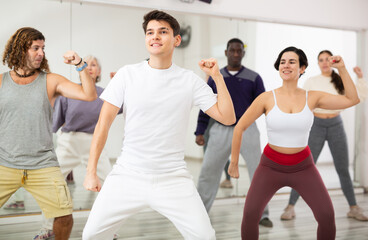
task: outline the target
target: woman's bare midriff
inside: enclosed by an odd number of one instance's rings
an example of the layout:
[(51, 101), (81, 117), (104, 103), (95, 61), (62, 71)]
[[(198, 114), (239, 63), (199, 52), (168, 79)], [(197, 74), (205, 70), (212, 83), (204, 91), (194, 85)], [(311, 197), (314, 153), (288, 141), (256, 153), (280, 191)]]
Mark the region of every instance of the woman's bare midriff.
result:
[(306, 148), (304, 147), (292, 148), (288, 148), (276, 146), (271, 144), (268, 144), (270, 148), (280, 153), (287, 154), (294, 154), (300, 152)]
[(336, 117), (340, 114), (338, 113), (329, 114), (321, 113), (314, 113), (314, 116), (318, 118), (324, 119), (328, 119)]

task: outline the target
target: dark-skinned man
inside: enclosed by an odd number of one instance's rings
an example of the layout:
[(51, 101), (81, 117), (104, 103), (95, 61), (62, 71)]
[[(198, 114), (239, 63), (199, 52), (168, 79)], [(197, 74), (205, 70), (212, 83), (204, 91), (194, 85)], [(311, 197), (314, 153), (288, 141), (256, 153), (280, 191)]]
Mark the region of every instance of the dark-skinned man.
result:
[[(245, 55), (244, 44), (240, 39), (234, 38), (228, 41), (225, 53), (228, 65), (220, 70), (232, 99), (234, 106), (237, 122), (243, 114), (255, 99), (259, 95), (265, 91), (262, 79), (259, 74), (245, 67), (241, 64), (242, 60)], [(235, 124), (231, 126), (226, 126), (216, 121), (208, 130), (209, 134), (206, 151), (205, 150), (203, 163), (198, 182), (198, 191), (207, 210), (209, 212), (217, 193), (221, 178), (222, 172), (230, 156), (233, 131)], [(241, 154), (245, 160), (250, 178), (251, 180), (258, 165), (261, 154), (260, 143), (260, 135), (255, 122), (244, 132), (242, 141)], [(197, 145), (204, 145), (205, 141), (204, 134), (208, 126), (210, 117), (201, 111), (199, 114), (196, 132), (195, 131)], [(259, 225), (267, 227), (274, 226), (268, 217), (268, 206), (266, 206)], [(207, 84), (213, 89), (214, 93), (218, 93), (213, 80), (210, 77)]]

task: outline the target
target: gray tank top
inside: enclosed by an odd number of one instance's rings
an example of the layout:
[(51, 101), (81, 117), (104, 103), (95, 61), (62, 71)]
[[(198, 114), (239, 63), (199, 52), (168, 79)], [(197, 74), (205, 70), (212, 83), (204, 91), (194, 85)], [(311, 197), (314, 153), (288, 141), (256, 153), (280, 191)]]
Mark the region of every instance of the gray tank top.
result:
[(52, 130), (52, 112), (53, 110), (48, 98), (46, 86), (46, 73), (41, 72), (33, 82), (25, 85), (20, 85), (14, 82), (9, 72), (4, 73), (0, 89), (0, 165), (7, 167), (19, 169), (36, 169), (59, 166), (53, 145)]

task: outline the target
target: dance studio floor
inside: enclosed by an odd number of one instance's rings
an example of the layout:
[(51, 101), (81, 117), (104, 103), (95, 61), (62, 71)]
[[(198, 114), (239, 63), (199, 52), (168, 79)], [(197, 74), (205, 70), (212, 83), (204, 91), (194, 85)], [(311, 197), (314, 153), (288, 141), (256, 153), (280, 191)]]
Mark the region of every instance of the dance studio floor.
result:
[[(274, 224), (273, 228), (260, 227), (260, 239), (284, 240), (289, 239), (302, 240), (309, 240), (316, 239), (316, 231), (317, 225), (309, 208), (302, 199), (298, 203), (296, 209), (296, 219), (291, 221), (280, 221), (279, 217), (287, 203), (289, 189), (285, 188), (279, 191), (270, 202), (270, 217)], [(249, 182), (246, 168), (242, 167), (240, 171), (241, 177), (238, 181), (233, 180), (233, 184), (238, 186), (238, 189), (220, 189), (216, 200), (210, 214), (211, 221), (216, 233), (217, 239), (229, 240), (240, 239), (240, 226), (244, 201), (244, 197), (235, 197), (234, 195), (243, 196), (249, 188)], [(119, 239), (136, 240), (172, 240), (183, 239), (171, 222), (154, 211), (148, 209), (128, 219), (130, 220), (119, 230)], [(368, 239), (368, 222), (360, 222), (347, 218), (348, 204), (339, 187), (338, 179), (333, 166), (322, 165), (318, 168), (329, 190), (335, 209), (337, 232), (336, 239), (353, 240), (361, 240)], [(40, 211), (32, 197), (27, 192), (25, 196), (26, 206), (26, 211), (17, 211), (0, 209), (0, 240), (31, 240), (40, 227), (41, 217), (39, 213), (30, 214), (26, 212)], [(92, 206), (95, 194), (84, 190), (82, 186), (84, 171), (84, 167), (79, 167), (74, 171), (75, 179), (75, 184), (69, 185), (70, 187), (76, 209), (88, 209)], [(82, 231), (88, 216), (89, 210), (77, 210), (73, 213), (74, 219), (74, 226), (70, 239), (81, 239)], [(362, 188), (356, 188), (357, 203), (366, 210), (368, 210), (368, 193), (364, 194)], [(198, 177), (201, 162), (194, 160), (187, 160), (189, 168), (196, 182)]]

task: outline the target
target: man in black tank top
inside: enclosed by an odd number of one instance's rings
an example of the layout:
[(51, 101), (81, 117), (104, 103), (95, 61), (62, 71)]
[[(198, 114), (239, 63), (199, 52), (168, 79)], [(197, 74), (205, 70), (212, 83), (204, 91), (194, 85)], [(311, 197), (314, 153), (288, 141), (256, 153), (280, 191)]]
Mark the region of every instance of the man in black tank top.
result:
[(45, 232), (38, 235), (33, 239), (45, 239), (54, 235), (58, 239), (68, 239), (73, 225), (72, 206), (69, 190), (61, 173), (52, 142), (52, 108), (57, 96), (61, 95), (71, 98), (88, 101), (96, 99), (97, 95), (94, 83), (86, 70), (86, 64), (74, 51), (69, 51), (64, 55), (65, 63), (75, 65), (83, 85), (75, 84), (60, 75), (50, 73), (48, 63), (44, 53), (45, 39), (42, 33), (35, 29), (27, 27), (17, 30), (9, 39), (3, 55), (3, 61), (11, 70), (0, 75), (0, 191), (0, 206), (4, 205), (11, 195), (21, 187), (31, 193), (38, 203), (42, 211), (47, 218), (55, 218), (53, 231)]

